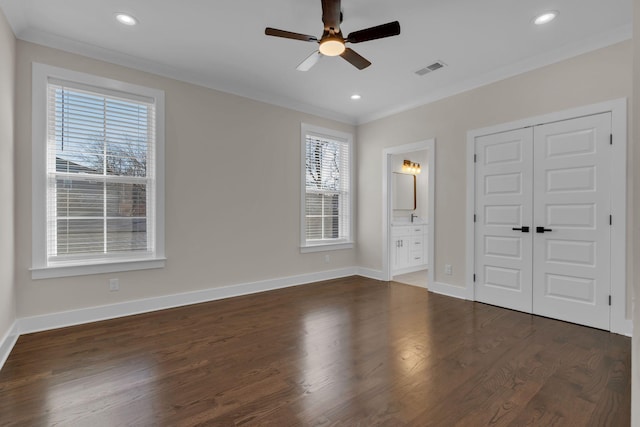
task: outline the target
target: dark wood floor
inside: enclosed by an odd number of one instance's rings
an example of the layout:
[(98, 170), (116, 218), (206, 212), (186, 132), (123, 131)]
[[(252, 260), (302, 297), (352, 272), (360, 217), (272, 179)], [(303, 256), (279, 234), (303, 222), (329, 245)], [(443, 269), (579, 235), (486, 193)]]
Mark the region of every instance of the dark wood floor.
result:
[(441, 296), (410, 286), (355, 277), (23, 336), (19, 340), (0, 375), (0, 425), (60, 425), (105, 426), (146, 425), (191, 426), (198, 425), (349, 426), (466, 426), (503, 425), (628, 426), (630, 418), (630, 339), (613, 334), (481, 304)]

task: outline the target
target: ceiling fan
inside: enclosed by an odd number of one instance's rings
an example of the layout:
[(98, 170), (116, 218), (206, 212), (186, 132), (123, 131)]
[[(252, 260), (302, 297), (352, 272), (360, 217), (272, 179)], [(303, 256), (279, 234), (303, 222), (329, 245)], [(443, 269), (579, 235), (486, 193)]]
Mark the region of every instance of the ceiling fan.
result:
[(322, 56), (340, 56), (356, 67), (361, 70), (371, 65), (369, 61), (351, 49), (345, 46), (346, 43), (358, 43), (393, 36), (400, 34), (400, 25), (398, 21), (391, 22), (350, 33), (344, 39), (340, 27), (342, 21), (341, 0), (322, 0), (322, 20), (324, 24), (324, 30), (320, 40), (314, 36), (291, 32), (268, 27), (264, 30), (266, 35), (310, 42), (319, 42), (319, 50), (314, 52), (296, 68), (300, 71), (307, 71), (312, 68)]

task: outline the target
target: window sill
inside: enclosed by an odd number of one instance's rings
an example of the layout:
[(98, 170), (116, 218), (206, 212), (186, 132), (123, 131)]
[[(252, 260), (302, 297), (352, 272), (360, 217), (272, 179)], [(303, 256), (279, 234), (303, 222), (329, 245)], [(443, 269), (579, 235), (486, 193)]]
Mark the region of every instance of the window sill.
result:
[(155, 258), (151, 259), (132, 260), (122, 261), (108, 262), (97, 264), (75, 265), (66, 265), (38, 268), (31, 268), (31, 275), (33, 280), (55, 278), (106, 273), (162, 268), (165, 266), (166, 258)]
[(351, 249), (355, 246), (353, 242), (346, 242), (342, 243), (331, 243), (303, 246), (299, 249), (301, 253), (308, 253), (325, 251), (329, 251), (347, 249)]

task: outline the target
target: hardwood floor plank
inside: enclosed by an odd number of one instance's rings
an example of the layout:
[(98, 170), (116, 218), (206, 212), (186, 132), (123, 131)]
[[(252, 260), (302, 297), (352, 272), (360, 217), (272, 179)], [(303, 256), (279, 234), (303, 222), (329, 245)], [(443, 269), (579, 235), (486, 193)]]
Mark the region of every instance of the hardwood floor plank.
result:
[(21, 336), (0, 374), (0, 425), (55, 425), (278, 426), (385, 426), (628, 425), (630, 416), (630, 339), (605, 332), (490, 306), (428, 293), (423, 288), (353, 277)]

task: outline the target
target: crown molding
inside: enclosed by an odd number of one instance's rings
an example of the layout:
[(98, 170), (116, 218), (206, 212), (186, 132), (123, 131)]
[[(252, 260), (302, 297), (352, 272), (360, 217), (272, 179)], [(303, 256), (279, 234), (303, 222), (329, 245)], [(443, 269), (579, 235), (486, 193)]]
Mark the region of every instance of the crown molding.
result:
[(518, 75), (575, 57), (580, 55), (616, 44), (631, 39), (633, 34), (632, 25), (625, 25), (608, 32), (574, 43), (566, 44), (552, 51), (512, 64), (496, 69), (484, 74), (457, 84), (442, 88), (410, 103), (400, 105), (375, 113), (358, 117), (357, 125), (361, 125), (419, 107), (465, 92), (484, 86)]
[(496, 69), (471, 79), (439, 89), (426, 96), (420, 97), (413, 101), (370, 114), (360, 115), (345, 115), (304, 103), (262, 92), (250, 91), (245, 88), (185, 70), (86, 43), (31, 29), (25, 29), (27, 23), (17, 7), (12, 7), (10, 0), (0, 0), (0, 5), (4, 10), (18, 39), (29, 42), (146, 72), (276, 106), (356, 126), (371, 122), (422, 106), (465, 92), (599, 49), (607, 47), (632, 38), (632, 25), (626, 25), (578, 42), (566, 44), (552, 51), (512, 64)]
[(16, 33), (16, 37), (20, 40), (110, 63), (176, 80), (200, 86), (264, 103), (352, 125), (357, 124), (357, 117), (347, 116), (328, 110), (304, 103), (297, 102), (287, 98), (276, 96), (262, 92), (248, 91), (244, 88), (221, 81), (209, 76), (204, 77), (196, 73), (163, 64), (87, 43), (32, 29), (27, 29)]

